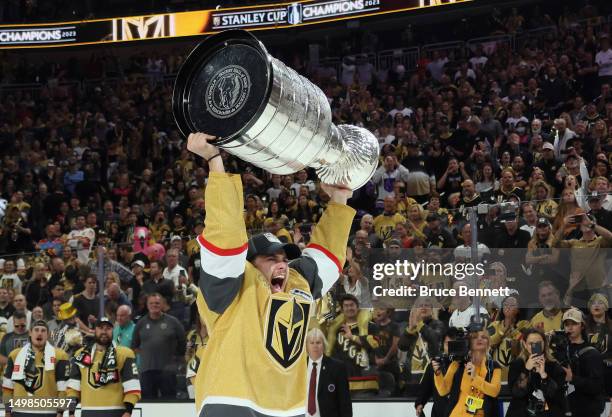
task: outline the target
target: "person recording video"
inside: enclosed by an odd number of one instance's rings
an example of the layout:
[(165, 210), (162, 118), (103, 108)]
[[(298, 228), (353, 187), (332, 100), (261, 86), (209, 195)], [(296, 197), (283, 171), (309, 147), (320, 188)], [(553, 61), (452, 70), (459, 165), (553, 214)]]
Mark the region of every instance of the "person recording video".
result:
[(491, 417), (498, 417), (499, 409), (497, 398), (501, 389), (501, 370), (499, 364), (488, 357), (490, 343), (489, 334), (485, 329), (472, 332), (468, 334), (469, 346), (469, 351), (465, 358), (455, 358), (444, 374), (440, 362), (435, 360), (431, 362), (434, 373), (434, 381), (437, 392), (441, 396), (448, 396), (448, 407), (445, 415), (452, 417), (466, 417), (470, 416)]
[(564, 415), (564, 393), (565, 373), (563, 369), (552, 356), (544, 333), (540, 330), (531, 328), (524, 331), (521, 343), (521, 353), (510, 365), (508, 379), (508, 384), (511, 390), (512, 398), (505, 417), (560, 417)]
[[(435, 387), (434, 378), (434, 373), (431, 361), (427, 366), (421, 379), (418, 386), (418, 393), (415, 402), (416, 417), (420, 417), (424, 415), (423, 410), (428, 401), (433, 398), (433, 405), (430, 416), (433, 417), (446, 417), (447, 413), (448, 405), (447, 397), (439, 395)], [(456, 341), (460, 334), (459, 330), (451, 327), (447, 329), (444, 335), (442, 346), (442, 357), (440, 357), (438, 362), (450, 360), (450, 353), (449, 344)]]

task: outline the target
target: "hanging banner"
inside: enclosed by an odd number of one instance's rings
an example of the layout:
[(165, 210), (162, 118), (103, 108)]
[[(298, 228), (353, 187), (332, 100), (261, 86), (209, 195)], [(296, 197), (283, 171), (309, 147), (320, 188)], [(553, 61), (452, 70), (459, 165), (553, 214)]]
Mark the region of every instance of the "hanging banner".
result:
[(48, 24), (0, 26), (0, 49), (53, 47), (95, 44), (206, 35), (229, 29), (264, 30), (289, 28), (394, 13), (469, 2), (474, 0), (309, 0), (304, 1), (232, 8), (161, 14), (145, 16), (135, 16), (106, 19)]

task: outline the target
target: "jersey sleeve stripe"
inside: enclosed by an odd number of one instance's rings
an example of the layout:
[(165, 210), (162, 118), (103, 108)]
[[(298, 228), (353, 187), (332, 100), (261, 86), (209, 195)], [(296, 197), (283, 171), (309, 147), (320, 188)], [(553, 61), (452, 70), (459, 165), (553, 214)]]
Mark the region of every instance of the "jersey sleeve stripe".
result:
[(203, 245), (202, 241), (206, 242), (203, 238), (199, 239), (200, 244), (202, 244), (200, 253), (201, 261), (201, 267), (207, 274), (221, 279), (230, 278), (236, 278), (244, 272), (244, 268), (246, 263), (246, 259), (248, 244), (244, 245), (238, 253), (233, 250), (221, 250), (222, 254), (218, 253), (218, 247), (211, 250), (209, 244)]
[[(327, 257), (330, 261), (334, 263), (336, 268), (338, 272), (342, 272), (342, 266), (338, 258), (333, 254), (329, 250), (322, 246), (317, 244), (312, 243), (306, 246), (306, 249), (303, 251), (310, 254), (314, 252), (308, 249), (313, 249), (318, 251)], [(314, 256), (313, 259), (317, 260)], [(319, 262), (316, 263), (319, 264)]]
[(122, 383), (124, 393), (128, 393), (131, 392), (136, 391), (140, 392), (141, 388), (140, 383), (138, 379), (132, 379)]
[(69, 379), (67, 385), (67, 387), (80, 392), (81, 390), (81, 384), (79, 380), (75, 379)]
[(206, 249), (210, 252), (216, 255), (221, 256), (230, 256), (242, 254), (244, 252), (248, 249), (248, 242), (245, 242), (242, 246), (234, 248), (226, 249), (220, 248), (214, 245), (208, 241), (200, 234), (197, 239), (201, 246)]
[[(303, 250), (303, 255), (307, 256), (314, 260), (317, 266), (317, 274), (322, 282), (321, 294), (325, 294), (334, 284), (337, 280), (339, 276), (338, 264), (323, 251), (314, 246), (312, 247), (309, 246)], [(313, 296), (317, 297), (313, 292)]]

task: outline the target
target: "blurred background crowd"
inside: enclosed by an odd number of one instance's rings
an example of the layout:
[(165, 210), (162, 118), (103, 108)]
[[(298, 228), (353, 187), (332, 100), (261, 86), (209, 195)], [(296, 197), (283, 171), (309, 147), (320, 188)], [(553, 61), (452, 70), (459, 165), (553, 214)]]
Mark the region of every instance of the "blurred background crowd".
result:
[[(328, 97), (336, 123), (354, 124), (371, 130), (380, 141), (380, 165), (370, 183), (355, 192), (349, 203), (358, 211), (349, 244), (349, 261), (337, 284), (319, 306), (318, 320), (329, 336), (329, 353), (345, 361), (356, 377), (372, 367), (392, 376), (377, 388), (384, 395), (417, 394), (411, 387), (436, 351), (420, 330), (435, 315), (441, 326), (466, 327), (471, 299), (419, 300), (415, 306), (385, 305), (372, 311), (372, 257), (396, 258), (416, 255), (420, 249), (446, 249), (436, 259), (469, 259), (470, 207), (476, 207), (479, 255), (492, 256), (486, 273), (489, 284), (510, 283), (517, 291), (510, 299), (484, 300), (483, 315), (493, 334), (503, 325), (503, 337), (496, 339), (497, 359), (506, 368), (517, 355), (511, 348), (519, 330), (533, 326), (549, 331), (560, 330), (562, 308), (576, 303), (592, 321), (593, 334), (609, 334), (608, 297), (612, 219), (612, 57), (608, 2), (577, 2), (560, 10), (555, 3), (533, 8), (498, 10), (477, 28), (464, 18), (453, 29), (467, 35), (518, 34), (543, 27), (551, 30), (531, 36), (519, 45), (490, 41), (461, 49), (451, 46), (422, 51), (413, 71), (399, 59), (380, 69), (367, 58), (388, 41), (399, 48), (437, 39), (435, 27), (421, 33), (410, 26), (401, 33), (360, 34), (328, 43), (326, 50), (343, 51), (342, 60), (309, 62), (305, 51), (288, 51), (279, 46), (277, 55), (318, 85)], [(0, 311), (6, 334), (0, 346), (0, 364), (24, 339), (25, 329), (15, 322), (48, 319), (55, 343), (73, 352), (91, 333), (103, 298), (105, 313), (116, 322), (115, 342), (138, 349), (142, 378), (160, 370), (177, 376), (177, 383), (152, 396), (186, 397), (185, 369), (198, 347), (206, 345), (207, 331), (198, 321), (194, 303), (200, 268), (198, 236), (206, 225), (204, 193), (208, 174), (206, 162), (189, 153), (172, 117), (172, 76), (180, 66), (184, 52), (169, 46), (154, 53), (137, 53), (122, 62), (111, 54), (51, 64), (7, 54), (0, 64), (3, 87), (0, 104), (0, 211), (3, 216), (0, 237)], [(271, 175), (222, 152), (225, 166), (242, 176), (245, 192), (245, 222), (250, 233), (269, 231), (283, 240), (305, 245), (328, 200), (314, 173), (307, 170), (284, 176)], [(347, 316), (363, 325), (361, 331), (375, 339), (377, 346), (358, 358), (344, 357), (334, 344)], [(3, 22), (31, 21), (46, 14), (47, 1), (0, 1)], [(135, 322), (164, 314), (174, 317), (172, 331), (143, 341)], [(568, 250), (585, 246), (595, 250), (586, 281), (560, 271), (578, 268)], [(100, 262), (104, 264), (104, 283), (97, 282)], [(532, 277), (523, 288), (519, 276)], [(98, 18), (97, 9), (80, 3)], [(442, 288), (456, 285), (451, 281), (438, 283)], [(37, 83), (35, 89), (15, 83)], [(607, 343), (598, 346), (607, 357)]]

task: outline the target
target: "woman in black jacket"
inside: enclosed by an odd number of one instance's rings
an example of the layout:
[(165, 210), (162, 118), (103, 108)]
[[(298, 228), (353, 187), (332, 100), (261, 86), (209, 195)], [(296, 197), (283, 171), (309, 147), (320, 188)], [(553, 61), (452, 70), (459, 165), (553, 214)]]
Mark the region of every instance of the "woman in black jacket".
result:
[(529, 329), (524, 332), (523, 337), (521, 353), (518, 358), (511, 363), (509, 371), (508, 384), (512, 392), (512, 398), (507, 412), (506, 417), (560, 417), (564, 415), (564, 388), (565, 374), (563, 369), (553, 358), (548, 348), (548, 343), (543, 333), (537, 329)]

